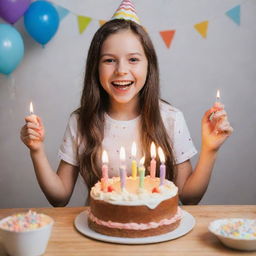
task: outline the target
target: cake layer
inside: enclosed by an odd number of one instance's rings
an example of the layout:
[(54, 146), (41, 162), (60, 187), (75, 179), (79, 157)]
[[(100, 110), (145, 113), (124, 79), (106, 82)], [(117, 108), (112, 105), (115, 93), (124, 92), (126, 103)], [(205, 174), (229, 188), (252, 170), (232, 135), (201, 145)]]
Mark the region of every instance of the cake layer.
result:
[(180, 219), (175, 222), (168, 225), (162, 225), (156, 228), (152, 228), (143, 230), (125, 229), (115, 228), (110, 228), (106, 226), (100, 225), (94, 222), (90, 219), (88, 219), (88, 224), (91, 229), (99, 233), (110, 236), (119, 237), (135, 238), (142, 237), (156, 236), (170, 232), (174, 230), (179, 226), (180, 222)]
[(152, 209), (144, 205), (136, 206), (117, 205), (113, 204), (100, 200), (96, 200), (92, 198), (90, 200), (90, 208), (93, 215), (99, 219), (106, 221), (118, 222), (123, 223), (127, 223), (132, 222), (139, 223), (158, 222), (164, 219), (169, 219), (173, 217), (177, 213), (178, 203), (178, 197), (177, 195), (169, 199), (162, 201), (157, 207)]

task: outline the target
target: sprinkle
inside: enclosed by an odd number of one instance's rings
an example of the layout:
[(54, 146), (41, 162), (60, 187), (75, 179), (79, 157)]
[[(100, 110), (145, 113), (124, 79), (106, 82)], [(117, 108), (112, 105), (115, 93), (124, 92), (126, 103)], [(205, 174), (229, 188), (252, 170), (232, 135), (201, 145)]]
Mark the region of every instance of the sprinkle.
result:
[(18, 232), (27, 231), (37, 229), (41, 227), (50, 223), (51, 219), (47, 216), (43, 214), (37, 214), (37, 213), (30, 210), (28, 212), (24, 213), (19, 213), (11, 216), (5, 221), (1, 223), (0, 224), (0, 228), (2, 228), (6, 230)]
[(215, 231), (220, 234), (227, 237), (243, 239), (256, 239), (256, 220), (244, 219), (229, 219), (225, 224), (219, 225), (218, 229)]

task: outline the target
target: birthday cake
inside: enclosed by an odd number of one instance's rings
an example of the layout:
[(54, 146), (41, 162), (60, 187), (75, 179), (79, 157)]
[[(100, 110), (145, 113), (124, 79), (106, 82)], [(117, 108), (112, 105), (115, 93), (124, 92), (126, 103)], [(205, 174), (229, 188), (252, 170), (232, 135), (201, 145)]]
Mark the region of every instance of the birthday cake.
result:
[(165, 180), (164, 184), (160, 186), (160, 178), (151, 178), (150, 176), (146, 176), (144, 180), (144, 185), (142, 189), (139, 185), (139, 178), (127, 177), (125, 188), (121, 189), (119, 176), (108, 179), (108, 184), (107, 189), (102, 189), (102, 184), (100, 181), (93, 186), (90, 193), (90, 208), (88, 216), (88, 224), (91, 229), (99, 233), (110, 236), (135, 238), (142, 237), (154, 236), (166, 233), (172, 231), (178, 227), (182, 216), (182, 212), (178, 205), (178, 188), (171, 181)]

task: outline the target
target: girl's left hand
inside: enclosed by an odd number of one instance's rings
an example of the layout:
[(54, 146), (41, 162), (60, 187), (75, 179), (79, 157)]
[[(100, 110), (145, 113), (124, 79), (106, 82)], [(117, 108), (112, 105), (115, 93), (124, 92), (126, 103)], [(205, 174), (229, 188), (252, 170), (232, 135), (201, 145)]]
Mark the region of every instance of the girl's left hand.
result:
[[(224, 107), (225, 106), (220, 103), (215, 103), (214, 106), (205, 113), (202, 120), (202, 148), (212, 151), (217, 151), (227, 138), (232, 134), (233, 130), (228, 120), (226, 110), (225, 112)], [(212, 118), (209, 117), (213, 114)]]

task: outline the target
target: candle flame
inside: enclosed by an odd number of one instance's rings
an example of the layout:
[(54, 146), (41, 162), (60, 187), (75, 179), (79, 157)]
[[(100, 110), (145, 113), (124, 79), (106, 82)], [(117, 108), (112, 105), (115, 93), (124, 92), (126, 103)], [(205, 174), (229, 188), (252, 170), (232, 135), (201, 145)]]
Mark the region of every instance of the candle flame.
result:
[(145, 161), (145, 156), (143, 156), (140, 160), (139, 164), (141, 165), (139, 166), (143, 166)]
[(102, 163), (108, 163), (108, 156), (106, 151), (104, 150), (103, 149), (102, 158)]
[(220, 99), (220, 90), (218, 88), (216, 95), (216, 100), (219, 101)]
[(133, 157), (136, 157), (137, 149), (135, 141), (134, 143), (133, 141), (132, 146), (131, 153)]
[(161, 147), (158, 147), (158, 153), (161, 163), (165, 163), (165, 156), (163, 151)]
[(124, 147), (121, 147), (120, 150), (120, 159), (121, 161), (125, 161), (125, 151)]
[(32, 102), (30, 102), (30, 114), (33, 114), (34, 113), (33, 106)]
[(156, 147), (154, 142), (152, 142), (151, 145), (150, 150), (151, 154), (151, 158), (155, 158), (156, 156)]

